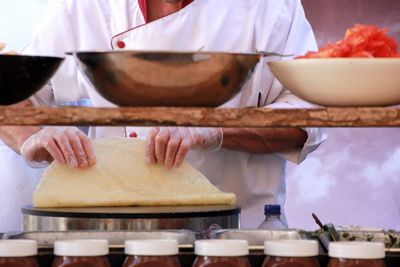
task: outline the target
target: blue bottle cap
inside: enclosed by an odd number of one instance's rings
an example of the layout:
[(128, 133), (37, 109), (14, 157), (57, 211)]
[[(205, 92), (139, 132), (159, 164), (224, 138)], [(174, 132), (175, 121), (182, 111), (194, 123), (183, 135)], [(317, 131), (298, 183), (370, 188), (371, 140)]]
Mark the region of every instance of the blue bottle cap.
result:
[(271, 215), (279, 215), (277, 216), (281, 215), (281, 209), (280, 205), (265, 205), (264, 209), (264, 213), (266, 216)]

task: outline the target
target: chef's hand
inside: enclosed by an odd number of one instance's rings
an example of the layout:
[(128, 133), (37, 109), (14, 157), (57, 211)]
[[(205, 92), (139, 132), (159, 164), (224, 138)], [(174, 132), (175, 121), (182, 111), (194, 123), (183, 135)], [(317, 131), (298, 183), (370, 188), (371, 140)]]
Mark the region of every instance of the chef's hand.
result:
[(153, 164), (157, 163), (165, 166), (167, 170), (178, 167), (182, 164), (185, 157), (190, 149), (199, 149), (207, 151), (216, 151), (221, 148), (223, 140), (223, 132), (221, 128), (198, 128), (176, 127), (163, 127), (165, 128), (156, 127), (151, 130), (147, 139), (146, 150), (146, 163)]
[(81, 131), (75, 127), (49, 127), (43, 129), (26, 140), (20, 150), (21, 154), (30, 165), (34, 167), (43, 167), (43, 163), (48, 163), (54, 160), (62, 164), (66, 164), (71, 168), (86, 168), (95, 164), (96, 160), (91, 142), (91, 140)]
[(14, 51), (2, 52), (2, 51), (6, 46), (6, 44), (0, 42), (0, 54), (13, 55), (18, 54)]

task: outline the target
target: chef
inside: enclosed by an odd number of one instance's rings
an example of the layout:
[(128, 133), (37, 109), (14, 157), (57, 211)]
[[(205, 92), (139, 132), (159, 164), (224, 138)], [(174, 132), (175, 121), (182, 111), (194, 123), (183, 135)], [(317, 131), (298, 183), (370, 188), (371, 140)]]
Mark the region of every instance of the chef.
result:
[[(24, 54), (63, 56), (65, 51), (122, 50), (132, 49), (139, 50), (197, 51), (201, 48), (205, 51), (216, 51), (246, 53), (265, 51), (299, 55), (317, 48), (312, 30), (305, 16), (300, 0), (100, 0), (84, 1), (78, 0), (52, 0), (49, 5), (43, 24)], [(286, 159), (299, 163), (327, 137), (322, 129), (272, 128), (258, 129), (188, 128), (173, 127), (159, 128), (115, 128), (99, 127), (90, 129), (89, 138), (76, 128), (40, 127), (27, 128), (3, 128), (2, 137), (32, 165), (37, 165), (54, 159), (73, 168), (86, 168), (96, 163), (96, 156), (91, 145), (91, 139), (107, 136), (127, 136), (134, 135), (147, 141), (146, 159), (149, 164), (162, 164), (167, 170), (179, 167), (185, 158), (213, 182), (212, 183), (224, 191), (236, 193), (242, 210), (242, 228), (255, 228), (263, 219), (263, 206), (268, 203), (285, 204), (285, 171)], [(241, 93), (223, 107), (309, 108), (311, 105), (297, 98), (284, 88), (272, 75), (263, 58), (257, 67), (254, 76), (244, 87)], [(84, 76), (72, 58), (67, 58), (60, 70), (51, 81), (31, 102), (36, 105), (50, 105), (90, 98), (94, 106), (101, 107), (114, 106), (98, 94)]]

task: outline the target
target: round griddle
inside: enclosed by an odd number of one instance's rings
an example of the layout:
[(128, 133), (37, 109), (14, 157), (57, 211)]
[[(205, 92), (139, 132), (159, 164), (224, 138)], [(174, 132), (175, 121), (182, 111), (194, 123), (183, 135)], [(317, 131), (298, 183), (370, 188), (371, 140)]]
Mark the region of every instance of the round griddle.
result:
[(234, 215), (238, 215), (241, 209), (235, 206), (214, 205), (208, 205), (206, 206), (171, 206), (149, 207), (109, 207), (87, 208), (35, 208), (31, 206), (24, 207), (21, 212), (26, 215), (49, 217), (85, 218), (117, 219), (121, 219), (170, 218), (208, 217)]
[(240, 208), (236, 206), (212, 205), (204, 206), (171, 206), (149, 207), (107, 207), (85, 208), (35, 208), (31, 206), (24, 207), (22, 211), (24, 218), (24, 231), (55, 231), (78, 230), (111, 230), (116, 231), (121, 230), (136, 230), (185, 229), (203, 232), (211, 228), (239, 228), (239, 220)]

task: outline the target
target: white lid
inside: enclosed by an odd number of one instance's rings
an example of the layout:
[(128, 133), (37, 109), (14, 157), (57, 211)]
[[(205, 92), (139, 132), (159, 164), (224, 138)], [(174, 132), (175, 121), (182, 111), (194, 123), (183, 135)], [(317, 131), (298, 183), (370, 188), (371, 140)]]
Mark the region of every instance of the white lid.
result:
[(108, 244), (108, 240), (66, 240), (64, 241), (56, 241), (54, 244), (54, 254), (57, 256), (70, 256), (74, 257), (74, 256), (78, 257), (93, 256), (103, 256), (108, 255), (109, 251)]
[(372, 242), (331, 242), (329, 245), (329, 256), (333, 258), (352, 259), (381, 259), (385, 258), (385, 247), (384, 243)]
[(248, 242), (245, 240), (203, 240), (195, 242), (195, 254), (201, 256), (229, 257), (247, 256), (249, 253)]
[(125, 242), (125, 254), (129, 255), (140, 256), (168, 256), (180, 254), (179, 253), (178, 243), (177, 240), (129, 240)]
[(318, 242), (311, 240), (275, 240), (271, 241), (264, 241), (264, 253), (269, 256), (286, 257), (311, 257), (318, 256), (319, 252)]
[(28, 257), (37, 255), (38, 250), (37, 246), (37, 242), (33, 240), (0, 240), (0, 257)]

